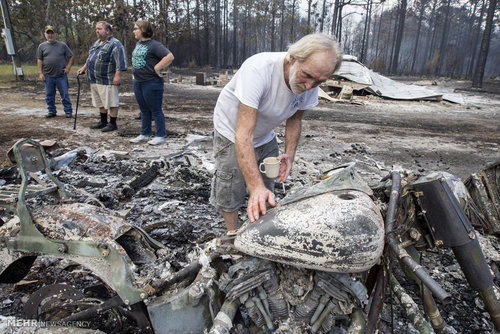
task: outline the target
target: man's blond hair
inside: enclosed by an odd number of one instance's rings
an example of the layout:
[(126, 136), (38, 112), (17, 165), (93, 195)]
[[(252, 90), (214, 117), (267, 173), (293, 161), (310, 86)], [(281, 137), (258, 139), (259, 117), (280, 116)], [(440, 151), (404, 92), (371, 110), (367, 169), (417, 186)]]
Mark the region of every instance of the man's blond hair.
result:
[(339, 47), (337, 42), (331, 37), (327, 35), (319, 33), (313, 33), (315, 34), (310, 34), (303, 37), (299, 40), (289, 46), (287, 55), (286, 56), (287, 60), (290, 60), (290, 56), (293, 56), (296, 60), (300, 62), (304, 62), (310, 55), (316, 52), (325, 51), (329, 51), (333, 53), (332, 62), (334, 66), (334, 72), (339, 68), (342, 60), (342, 54)]

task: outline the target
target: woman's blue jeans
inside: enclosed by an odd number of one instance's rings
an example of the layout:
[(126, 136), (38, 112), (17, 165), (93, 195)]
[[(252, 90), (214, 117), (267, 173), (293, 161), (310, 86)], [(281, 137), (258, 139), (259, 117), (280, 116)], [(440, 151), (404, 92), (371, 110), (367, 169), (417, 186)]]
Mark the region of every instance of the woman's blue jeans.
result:
[(145, 135), (148, 136), (152, 134), (152, 120), (154, 120), (156, 129), (155, 136), (160, 137), (166, 137), (165, 118), (162, 108), (162, 106), (164, 87), (164, 79), (160, 77), (159, 78), (147, 81), (141, 82), (134, 80), (134, 91), (137, 102), (141, 111), (141, 135)]
[(56, 87), (60, 94), (65, 114), (72, 114), (72, 105), (69, 97), (68, 88), (68, 79), (66, 74), (61, 75), (63, 76), (57, 77), (45, 77), (45, 86), (46, 98), (45, 98), (48, 108), (48, 114), (56, 114), (55, 96), (56, 92)]

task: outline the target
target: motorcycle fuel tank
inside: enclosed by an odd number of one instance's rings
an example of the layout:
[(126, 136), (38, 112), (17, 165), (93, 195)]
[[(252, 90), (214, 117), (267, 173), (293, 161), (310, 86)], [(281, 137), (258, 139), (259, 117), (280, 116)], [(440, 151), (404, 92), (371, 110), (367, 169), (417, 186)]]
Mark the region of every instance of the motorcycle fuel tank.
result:
[(244, 226), (235, 238), (235, 247), (240, 251), (252, 256), (301, 267), (317, 270), (333, 272), (352, 273), (366, 271), (377, 263), (383, 251), (384, 241), (384, 226), (382, 217), (378, 208), (368, 195), (360, 191), (354, 190), (338, 190), (321, 194), (276, 207), (254, 223)]

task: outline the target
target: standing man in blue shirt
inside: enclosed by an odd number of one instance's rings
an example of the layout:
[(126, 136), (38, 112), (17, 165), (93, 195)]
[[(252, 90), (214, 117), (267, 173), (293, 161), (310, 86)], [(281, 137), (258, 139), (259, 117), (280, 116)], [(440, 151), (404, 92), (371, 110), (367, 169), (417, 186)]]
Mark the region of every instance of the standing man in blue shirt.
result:
[[(86, 64), (77, 71), (78, 74), (87, 72), (87, 79), (90, 84), (93, 105), (99, 109), (100, 113), (100, 121), (96, 124), (89, 127), (92, 129), (102, 129), (101, 132), (108, 132), (117, 130), (116, 118), (117, 119), (119, 103), (118, 88), (121, 82), (120, 76), (122, 71), (127, 71), (127, 66), (124, 48), (122, 44), (119, 40), (112, 36), (112, 27), (108, 22), (102, 21), (96, 22), (96, 32), (98, 39), (90, 48)], [(108, 124), (107, 115), (109, 109), (110, 120)]]
[(56, 40), (57, 36), (54, 29), (50, 24), (45, 27), (44, 35), (47, 41), (40, 44), (36, 53), (39, 78), (45, 85), (46, 101), (48, 108), (47, 118), (55, 117), (57, 112), (55, 102), (56, 86), (59, 92), (67, 119), (72, 117), (72, 105), (69, 97), (68, 86), (68, 80), (67, 75), (70, 71), (74, 60), (74, 55), (68, 46), (64, 43)]

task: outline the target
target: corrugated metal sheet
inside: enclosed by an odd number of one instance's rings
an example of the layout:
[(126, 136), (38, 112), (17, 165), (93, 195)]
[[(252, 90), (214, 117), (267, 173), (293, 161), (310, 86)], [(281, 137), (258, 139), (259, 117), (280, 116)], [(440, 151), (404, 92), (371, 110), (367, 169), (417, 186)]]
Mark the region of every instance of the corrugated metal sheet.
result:
[(441, 91), (415, 85), (410, 85), (393, 80), (377, 73), (369, 69), (357, 60), (355, 56), (344, 55), (342, 64), (335, 76), (355, 83), (354, 86), (365, 85), (365, 90), (375, 95), (387, 98), (401, 100), (443, 99), (455, 103), (464, 103), (461, 94), (451, 93), (444, 93)]

